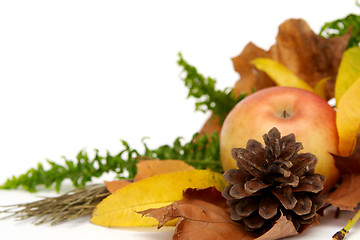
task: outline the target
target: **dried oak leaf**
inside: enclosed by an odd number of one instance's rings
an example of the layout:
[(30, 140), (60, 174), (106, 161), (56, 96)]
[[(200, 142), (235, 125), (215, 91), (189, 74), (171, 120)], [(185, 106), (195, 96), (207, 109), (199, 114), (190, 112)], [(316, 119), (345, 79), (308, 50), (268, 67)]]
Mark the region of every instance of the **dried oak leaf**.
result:
[(326, 202), (338, 207), (343, 210), (348, 210), (355, 211), (357, 206), (360, 202), (360, 133), (357, 138), (356, 144), (353, 152), (349, 157), (338, 156), (333, 154), (335, 161), (336, 166), (339, 170), (341, 175), (341, 181), (339, 185), (334, 192), (330, 193), (325, 200)]
[(334, 86), (337, 73), (340, 62), (349, 40), (350, 36), (350, 32), (342, 36), (328, 39), (323, 38), (314, 33), (306, 22), (301, 19), (289, 19), (280, 25), (278, 34), (276, 38), (276, 42), (267, 52), (250, 43), (239, 56), (233, 58), (234, 69), (239, 72), (241, 79), (235, 84), (234, 91), (236, 95), (242, 92), (250, 93), (252, 88), (258, 90), (275, 84), (260, 71), (256, 70), (253, 66), (250, 66), (250, 61), (260, 57), (270, 58), (282, 64), (294, 73), (301, 79), (308, 83), (311, 87), (315, 86), (317, 82), (326, 77), (330, 77), (325, 86), (327, 99), (334, 97)]
[(250, 240), (268, 240), (277, 239), (298, 234), (292, 222), (281, 216), (273, 228), (261, 236), (255, 233), (246, 231), (244, 227), (240, 224), (231, 220), (230, 215), (230, 210), (220, 192), (212, 187), (204, 189), (188, 189), (184, 191), (182, 200), (173, 203), (165, 207), (157, 209), (149, 209), (138, 213), (157, 219), (159, 223), (158, 228), (160, 228), (167, 222), (173, 219), (179, 218), (173, 238), (175, 240), (180, 240), (184, 239), (189, 240), (199, 240), (204, 239), (209, 240), (214, 239), (221, 239), (225, 240), (229, 239)]
[(233, 90), (235, 97), (237, 97), (244, 92), (249, 94), (253, 92), (253, 90), (257, 90), (269, 87), (276, 85), (265, 73), (256, 69), (251, 63), (254, 59), (261, 57), (272, 58), (271, 53), (267, 52), (250, 42), (246, 45), (241, 54), (236, 57), (232, 58), (233, 63), (235, 71), (240, 74), (240, 78), (235, 84)]

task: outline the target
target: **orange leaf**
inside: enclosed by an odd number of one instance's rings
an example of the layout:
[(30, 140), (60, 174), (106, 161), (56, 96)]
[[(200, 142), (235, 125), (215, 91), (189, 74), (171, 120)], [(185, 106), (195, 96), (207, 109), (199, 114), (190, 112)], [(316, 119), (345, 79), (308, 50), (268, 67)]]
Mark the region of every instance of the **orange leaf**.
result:
[(160, 174), (173, 172), (180, 171), (190, 170), (194, 170), (195, 168), (187, 164), (183, 161), (179, 160), (159, 160), (153, 159), (155, 160), (143, 160), (138, 162), (140, 163), (137, 163), (137, 173), (134, 180), (139, 181), (145, 178)]
[(107, 189), (110, 193), (113, 193), (119, 189), (128, 185), (132, 183), (131, 181), (125, 180), (115, 180), (113, 181), (104, 181), (105, 185)]
[[(135, 177), (134, 182), (136, 182), (149, 177), (160, 174), (188, 170), (194, 170), (195, 168), (187, 164), (183, 161), (179, 160), (159, 160), (154, 159), (150, 160), (142, 160), (137, 163), (137, 173)], [(105, 181), (105, 184), (109, 192), (112, 193), (123, 187), (132, 183), (131, 181), (123, 180), (115, 180), (113, 181)]]

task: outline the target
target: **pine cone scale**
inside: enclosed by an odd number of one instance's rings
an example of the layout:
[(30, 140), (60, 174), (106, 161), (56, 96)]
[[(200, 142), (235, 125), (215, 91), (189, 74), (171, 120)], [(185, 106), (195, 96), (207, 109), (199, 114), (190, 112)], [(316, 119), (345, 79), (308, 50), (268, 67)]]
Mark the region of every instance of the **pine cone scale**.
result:
[(229, 183), (232, 184), (238, 184), (246, 181), (251, 175), (247, 173), (247, 172), (242, 169), (230, 169), (224, 173), (224, 178), (226, 178)]
[(297, 203), (293, 209), (293, 210), (296, 214), (302, 216), (300, 215), (305, 215), (310, 213), (312, 208), (312, 200), (307, 196), (302, 197), (304, 198), (299, 198), (297, 199)]
[(323, 183), (325, 179), (324, 179), (322, 175), (316, 174), (313, 175), (304, 177), (300, 180), (300, 184), (295, 188), (292, 190), (295, 192), (300, 192), (304, 191), (309, 192), (318, 193), (323, 190), (324, 186)]
[(249, 194), (250, 195), (270, 186), (272, 184), (267, 184), (262, 181), (261, 181), (258, 179), (253, 179), (245, 183), (244, 188), (245, 192)]
[(247, 197), (251, 196), (245, 191), (244, 186), (243, 184), (237, 184), (235, 185), (234, 185), (230, 188), (229, 195), (234, 198), (239, 199), (239, 200), (246, 197)]
[(238, 215), (239, 216), (243, 217), (247, 217), (249, 216), (259, 208), (259, 201), (256, 199), (248, 198), (244, 198), (246, 199), (242, 199), (235, 207), (235, 210)]
[(276, 199), (271, 197), (267, 197), (262, 199), (260, 204), (259, 211), (259, 215), (265, 219), (270, 219), (274, 217), (278, 212), (278, 208), (280, 204), (280, 202)]
[[(260, 166), (256, 163), (256, 159), (255, 154), (254, 154), (250, 152), (247, 149), (235, 148), (232, 151), (234, 156), (238, 159), (237, 164), (239, 168), (244, 168), (247, 172), (251, 172), (251, 175), (258, 177), (260, 177), (264, 175), (264, 170), (262, 166)], [(249, 159), (255, 160), (253, 161), (249, 161)]]
[(293, 209), (295, 206), (297, 202), (297, 200), (293, 194), (292, 190), (290, 186), (286, 186), (282, 188), (277, 188), (272, 190), (272, 192), (286, 209)]

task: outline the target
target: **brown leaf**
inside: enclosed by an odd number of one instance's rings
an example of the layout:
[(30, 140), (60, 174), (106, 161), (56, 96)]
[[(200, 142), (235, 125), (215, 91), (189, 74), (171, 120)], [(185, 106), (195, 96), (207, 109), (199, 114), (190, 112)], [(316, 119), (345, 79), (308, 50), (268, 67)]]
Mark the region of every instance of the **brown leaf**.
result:
[(349, 40), (350, 34), (346, 34), (340, 37), (325, 39), (315, 34), (304, 20), (300, 19), (289, 19), (280, 25), (276, 44), (272, 47), (271, 52), (274, 59), (285, 65), (289, 69), (302, 79), (308, 83), (311, 87), (315, 87), (317, 82), (326, 77), (331, 77), (326, 86), (327, 91), (326, 93), (327, 99), (332, 98), (334, 93), (334, 84), (340, 62)]
[(360, 133), (357, 138), (356, 144), (354, 149), (351, 155), (347, 157), (332, 154), (335, 160), (335, 166), (339, 169), (341, 177), (341, 182), (334, 192), (331, 193), (325, 200), (326, 202), (338, 207), (343, 210), (350, 210), (354, 211), (360, 202)]
[(239, 56), (233, 59), (235, 71), (239, 72), (241, 78), (235, 85), (234, 90), (235, 94), (239, 94), (244, 91), (247, 92), (253, 88), (257, 90), (270, 86), (274, 84), (268, 77), (255, 69), (250, 65), (250, 61), (254, 60), (255, 58), (262, 57), (270, 58), (282, 64), (300, 78), (313, 87), (321, 80), (326, 77), (331, 77), (326, 81), (325, 92), (326, 98), (329, 99), (334, 96), (334, 86), (337, 73), (340, 62), (350, 37), (350, 32), (340, 37), (336, 37), (328, 39), (323, 38), (314, 33), (306, 22), (301, 19), (289, 19), (279, 26), (279, 31), (276, 39), (276, 43), (271, 47), (269, 51), (265, 51), (250, 43)]
[(204, 189), (187, 189), (183, 195), (183, 199), (175, 202), (169, 206), (157, 209), (148, 209), (139, 213), (151, 217), (156, 218), (159, 222), (158, 228), (162, 227), (165, 223), (173, 219), (179, 218), (178, 223), (173, 238), (175, 240), (195, 240), (228, 239), (251, 240), (278, 239), (298, 234), (293, 224), (283, 216), (280, 217), (272, 228), (262, 236), (253, 232), (247, 232), (244, 227), (240, 224), (231, 220), (230, 215), (230, 210), (226, 203), (226, 201), (215, 188), (208, 188)]
[(340, 156), (333, 154), (331, 155), (334, 157), (336, 166), (340, 172), (341, 175), (350, 174), (356, 174), (360, 175), (360, 134), (358, 134), (356, 142), (355, 147), (351, 155), (349, 156)]
[(179, 160), (159, 160), (153, 159), (155, 160), (143, 160), (136, 164), (137, 168), (137, 173), (135, 177), (134, 182), (139, 181), (145, 178), (160, 174), (173, 172), (187, 170), (194, 170), (195, 168), (187, 164), (183, 161)]
[(141, 214), (155, 218), (159, 221), (158, 229), (160, 228), (168, 221), (179, 218), (177, 226), (174, 234), (173, 239), (184, 239), (188, 240), (195, 239), (199, 240), (204, 239), (250, 239), (254, 239), (254, 237), (249, 233), (239, 224), (231, 220), (228, 206), (227, 206), (226, 201), (221, 195), (221, 193), (214, 188), (207, 188), (205, 189), (187, 189), (183, 194), (183, 199), (163, 208), (157, 209), (151, 209), (140, 212)]
[(255, 59), (260, 57), (264, 57), (271, 58), (271, 54), (263, 50), (250, 42), (243, 50), (240, 55), (232, 59), (235, 70), (237, 72), (240, 74), (240, 79), (236, 82), (233, 90), (236, 98), (243, 93), (251, 94), (255, 90), (259, 90), (268, 87), (276, 85), (265, 73), (256, 69), (250, 62)]
[(340, 186), (325, 199), (325, 202), (329, 203), (335, 206), (340, 208), (342, 210), (348, 210), (355, 211), (355, 209), (358, 205), (360, 201), (360, 174), (357, 175), (353, 174), (349, 174), (344, 176), (340, 185)]
[(292, 236), (299, 234), (296, 230), (292, 222), (293, 221), (288, 220), (282, 213), (281, 217), (277, 220), (275, 224), (271, 229), (261, 236), (255, 239), (258, 240), (274, 240), (287, 237)]

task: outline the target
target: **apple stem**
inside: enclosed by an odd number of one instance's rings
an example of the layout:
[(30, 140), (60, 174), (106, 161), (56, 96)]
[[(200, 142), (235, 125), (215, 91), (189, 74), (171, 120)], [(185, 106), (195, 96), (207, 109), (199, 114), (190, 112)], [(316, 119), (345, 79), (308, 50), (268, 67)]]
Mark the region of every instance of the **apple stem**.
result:
[(356, 222), (359, 220), (360, 216), (360, 209), (350, 221), (349, 219), (345, 227), (333, 235), (333, 240), (342, 240), (344, 239), (346, 235)]
[(282, 113), (282, 117), (285, 119), (290, 117), (290, 115), (285, 109)]

